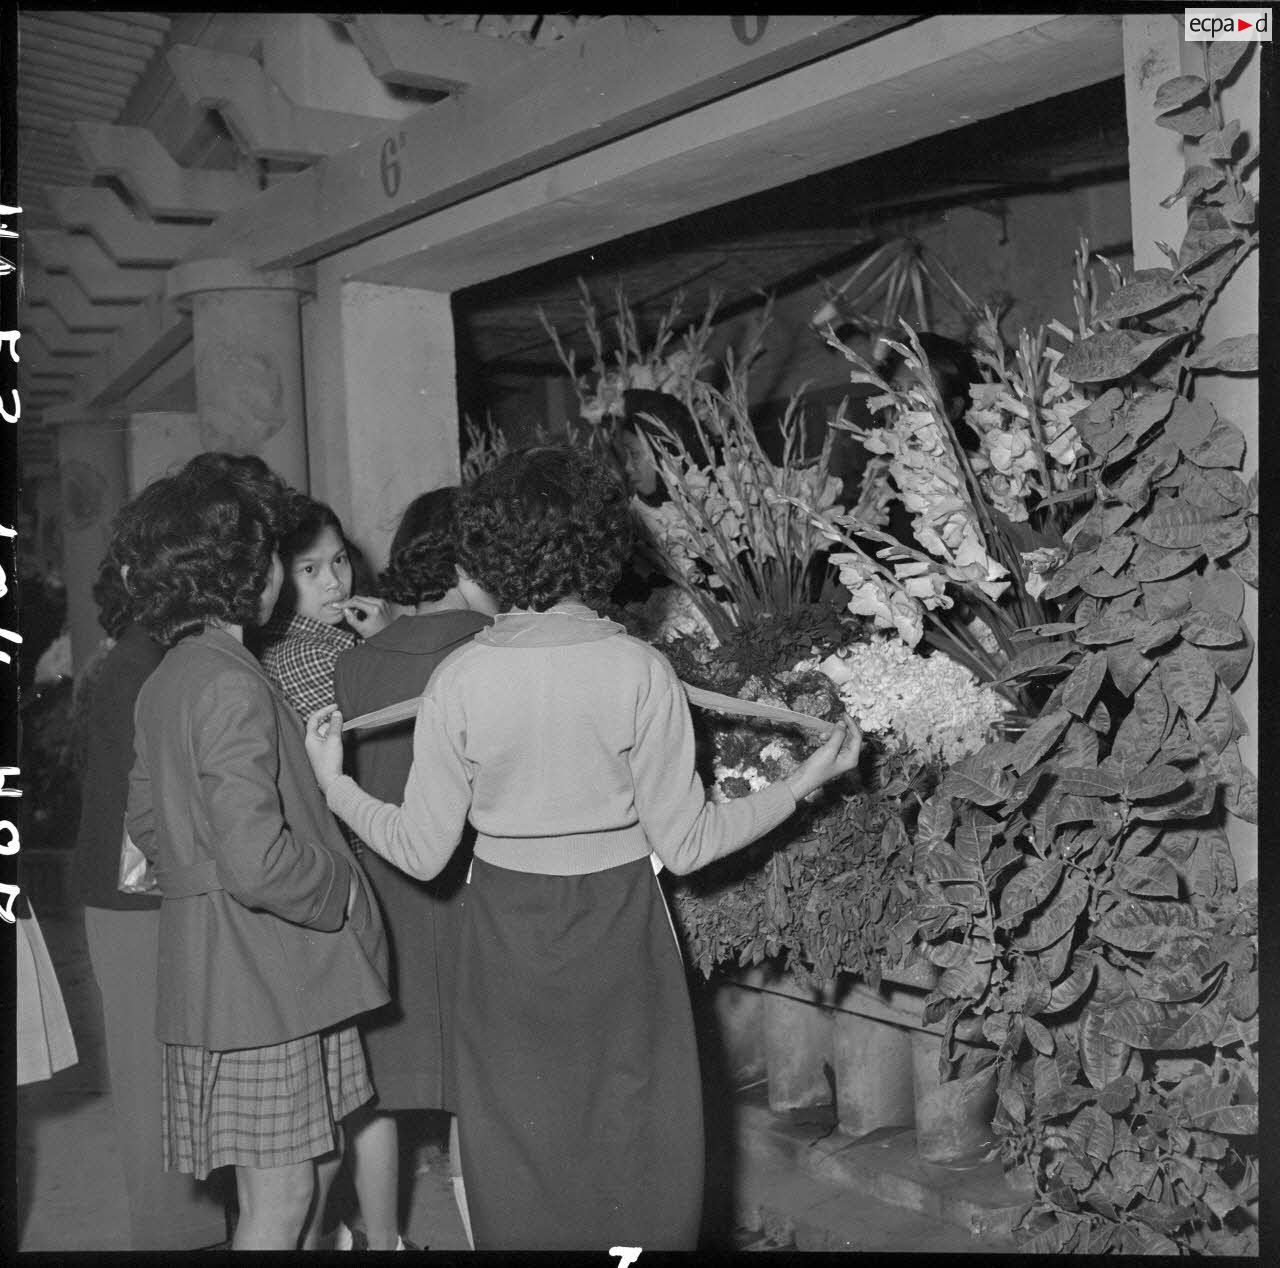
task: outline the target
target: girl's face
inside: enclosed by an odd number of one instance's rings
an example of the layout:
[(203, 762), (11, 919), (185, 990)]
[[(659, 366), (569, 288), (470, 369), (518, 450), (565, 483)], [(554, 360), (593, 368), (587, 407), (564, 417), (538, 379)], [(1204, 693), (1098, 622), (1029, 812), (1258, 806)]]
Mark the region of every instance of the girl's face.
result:
[(332, 526), (325, 526), (311, 544), (294, 558), (290, 573), (296, 596), (295, 611), (317, 622), (335, 626), (344, 621), (343, 605), (351, 594), (352, 570), (345, 543)]
[(277, 601), (283, 585), (284, 575), (283, 565), (278, 553), (273, 552), (270, 570), (259, 601), (258, 624), (265, 624), (269, 619)]

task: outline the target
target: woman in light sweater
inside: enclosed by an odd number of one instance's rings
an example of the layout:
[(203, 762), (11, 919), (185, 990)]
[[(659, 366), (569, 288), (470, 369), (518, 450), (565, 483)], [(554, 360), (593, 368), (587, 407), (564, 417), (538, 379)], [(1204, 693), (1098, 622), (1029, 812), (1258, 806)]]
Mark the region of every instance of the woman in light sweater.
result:
[(703, 1186), (702, 1109), (694, 1031), (683, 967), (650, 854), (677, 873), (689, 872), (754, 841), (788, 817), (799, 799), (856, 765), (861, 737), (850, 719), (786, 779), (732, 803), (710, 803), (695, 772), (692, 725), (684, 691), (666, 658), (587, 606), (606, 598), (630, 549), (626, 493), (597, 463), (569, 447), (544, 447), (508, 455), (464, 492), (459, 511), (459, 586), (497, 604), (495, 624), (445, 660), (429, 681), (416, 718), (413, 762), (401, 807), (377, 801), (342, 773), (341, 713), (322, 709), (308, 719), (308, 753), (329, 804), (375, 851), (411, 875), (428, 880), (445, 867), (469, 815), (478, 835), (464, 907), (456, 1007), (457, 1106), (464, 1179), (477, 1250), (695, 1249)]

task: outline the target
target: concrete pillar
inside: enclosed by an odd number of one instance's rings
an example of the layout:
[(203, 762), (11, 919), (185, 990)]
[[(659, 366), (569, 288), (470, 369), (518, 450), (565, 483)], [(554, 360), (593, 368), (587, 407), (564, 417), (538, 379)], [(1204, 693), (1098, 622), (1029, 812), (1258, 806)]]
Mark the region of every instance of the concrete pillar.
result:
[(202, 444), (199, 417), (196, 413), (163, 411), (133, 412), (128, 421), (127, 462), (129, 488), (133, 496), (157, 478), (174, 473), (206, 447)]
[(308, 475), (300, 325), (298, 311), (299, 295), (310, 284), (302, 274), (288, 269), (262, 273), (238, 261), (214, 259), (187, 262), (171, 269), (166, 283), (170, 299), (191, 306), (200, 449), (257, 454), (288, 483), (306, 490)]
[(316, 267), (316, 298), (303, 306), (311, 486), (314, 494), (334, 507), (348, 534), (379, 568), (385, 564), (388, 545), (405, 507), (422, 492), (457, 483), (460, 477), (458, 403), (453, 319), (449, 294), (372, 283), (343, 281), (340, 257), (332, 257)]
[[(1186, 203), (1181, 201), (1166, 210), (1159, 202), (1176, 189), (1186, 165), (1210, 161), (1199, 156), (1197, 143), (1186, 144), (1176, 132), (1156, 126), (1153, 102), (1161, 82), (1180, 74), (1204, 75), (1201, 44), (1184, 42), (1181, 12), (1123, 16), (1123, 26), (1127, 111), (1130, 140), (1130, 174), (1135, 266), (1141, 268), (1168, 264), (1154, 243), (1161, 239), (1176, 248), (1186, 232)], [(1248, 447), (1241, 476), (1247, 480), (1258, 468), (1259, 422), (1258, 379), (1256, 375), (1196, 374), (1194, 385), (1196, 399), (1211, 401), (1220, 416), (1234, 423), (1244, 433)], [(1224, 338), (1260, 332), (1258, 256), (1256, 250), (1226, 282), (1206, 320), (1203, 346), (1210, 346)], [(1224, 120), (1239, 119), (1250, 144), (1259, 142), (1261, 47), (1254, 46), (1234, 72), (1222, 95)], [(1250, 730), (1239, 745), (1243, 762), (1257, 772), (1258, 664), (1256, 656), (1248, 674), (1235, 691), (1235, 700)], [(1257, 876), (1257, 828), (1228, 815), (1228, 835), (1240, 883)], [(1258, 592), (1245, 585), (1243, 619), (1256, 638), (1258, 627)], [(1258, 165), (1245, 183), (1256, 199), (1258, 192)]]
[(91, 590), (109, 541), (112, 519), (128, 496), (126, 449), (127, 419), (105, 415), (61, 422), (58, 431), (59, 473), (62, 514), (62, 573), (67, 595), (67, 619), (71, 637), (73, 672), (78, 672), (104, 636)]

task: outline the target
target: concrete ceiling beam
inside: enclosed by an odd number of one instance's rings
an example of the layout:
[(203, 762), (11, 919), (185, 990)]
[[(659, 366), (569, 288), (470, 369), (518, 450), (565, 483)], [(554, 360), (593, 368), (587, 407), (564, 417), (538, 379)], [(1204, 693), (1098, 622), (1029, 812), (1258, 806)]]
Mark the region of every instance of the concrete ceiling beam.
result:
[(257, 195), (259, 187), (247, 172), (188, 170), (178, 164), (148, 128), (86, 123), (75, 123), (70, 136), (91, 177), (115, 176), (141, 206), (155, 217), (208, 222)]
[(179, 259), (196, 244), (202, 228), (157, 223), (138, 219), (114, 192), (104, 187), (88, 186), (47, 186), (45, 192), (47, 200), (60, 224), (67, 229), (83, 229), (89, 232), (116, 263), (157, 267), (167, 267)]
[(537, 50), (513, 40), (454, 30), (428, 21), (422, 14), (368, 14), (324, 15), (342, 23), (366, 59), (373, 74), (386, 83), (453, 94), (527, 66), (537, 55)]
[(175, 44), (167, 50), (166, 59), (180, 88), (190, 105), (218, 112), (244, 152), (256, 158), (289, 161), (313, 160), (353, 145), (388, 125), (384, 118), (296, 106), (253, 58), (236, 54), (215, 52), (189, 45)]

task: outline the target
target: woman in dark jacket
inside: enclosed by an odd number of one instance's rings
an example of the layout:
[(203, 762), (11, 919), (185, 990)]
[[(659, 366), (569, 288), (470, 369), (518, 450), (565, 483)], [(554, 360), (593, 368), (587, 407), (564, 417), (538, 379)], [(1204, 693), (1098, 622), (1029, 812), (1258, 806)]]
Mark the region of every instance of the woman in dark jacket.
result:
[(385, 942), (374, 896), (311, 778), (301, 723), (243, 644), (244, 627), (267, 619), (282, 583), (277, 516), (244, 495), (231, 480), (185, 472), (158, 482), (148, 504), (147, 550), (125, 577), (139, 623), (170, 650), (139, 692), (126, 825), (134, 841), (154, 865), (161, 895), (157, 1035), (165, 1047), (162, 1081), (165, 1166), (202, 1177), (223, 1164), (235, 1166), (240, 1213), (234, 1249), (292, 1249), (314, 1245), (327, 1187), (337, 1162), (341, 1120), (373, 1095), (353, 1018), (387, 1001)]
[[(431, 882), (419, 882), (369, 851), (361, 858), (380, 901), (389, 939), (391, 1003), (363, 1020), (361, 1028), (377, 1094), (375, 1106), (361, 1108), (350, 1127), (357, 1135), (357, 1189), (370, 1250), (396, 1246), (396, 1211), (375, 1200), (379, 1194), (395, 1202), (398, 1148), (396, 1121), (389, 1111), (431, 1108), (454, 1109), (450, 1011), (455, 978), (462, 889), (468, 860), (461, 850), (445, 873)], [(380, 579), (381, 594), (405, 612), (387, 627), (338, 657), (335, 674), (336, 703), (346, 716), (354, 717), (422, 692), (432, 672), (446, 656), (492, 622), (489, 614), (471, 608), (459, 589), (455, 563), (453, 516), (457, 490), (450, 487), (425, 493), (407, 507), (391, 546), (389, 566)], [(360, 783), (387, 801), (400, 802), (412, 760), (413, 720), (359, 737), (354, 747), (354, 768)], [(362, 1183), (358, 1170), (369, 1161), (381, 1168), (380, 1183)]]

